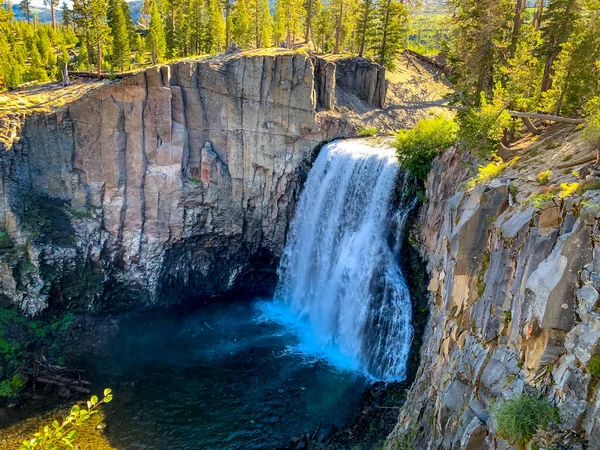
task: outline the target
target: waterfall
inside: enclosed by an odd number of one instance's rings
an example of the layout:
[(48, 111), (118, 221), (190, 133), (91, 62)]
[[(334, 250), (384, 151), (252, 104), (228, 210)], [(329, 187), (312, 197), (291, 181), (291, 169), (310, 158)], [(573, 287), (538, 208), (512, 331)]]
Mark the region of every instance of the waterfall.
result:
[(322, 149), (309, 174), (288, 234), (288, 240), (280, 265), (276, 299), (287, 304), (300, 319), (309, 323), (322, 346), (332, 346), (356, 362), (357, 366), (376, 378), (402, 380), (406, 377), (406, 365), (412, 337), (411, 304), (408, 290), (398, 262), (399, 240), (394, 238), (393, 225), (403, 227), (410, 208), (408, 204), (402, 203), (395, 215), (389, 212), (400, 170), (393, 149), (381, 146), (373, 146), (363, 139), (331, 142)]

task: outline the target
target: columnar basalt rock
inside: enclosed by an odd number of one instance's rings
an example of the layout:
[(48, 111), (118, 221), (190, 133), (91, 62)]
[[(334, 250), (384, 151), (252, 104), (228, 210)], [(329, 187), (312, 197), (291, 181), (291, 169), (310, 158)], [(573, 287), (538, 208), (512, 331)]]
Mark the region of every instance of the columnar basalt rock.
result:
[[(600, 248), (598, 242), (600, 191), (594, 190), (562, 199), (556, 198), (539, 207), (529, 202), (514, 204), (509, 182), (520, 177), (517, 169), (510, 176), (479, 184), (468, 191), (460, 184), (467, 178), (471, 164), (469, 157), (454, 149), (444, 153), (436, 162), (426, 184), (430, 202), (423, 208), (421, 238), (431, 277), (431, 318), (421, 355), (421, 365), (396, 428), (389, 438), (386, 448), (443, 449), (504, 449), (512, 447), (498, 435), (491, 411), (493, 403), (522, 393), (539, 394), (558, 407), (562, 429), (571, 431), (566, 448), (600, 448), (599, 396), (596, 379), (588, 373), (586, 366), (592, 355), (600, 353)], [(564, 146), (579, 141), (574, 137)]]
[[(229, 55), (210, 60), (181, 62), (152, 68), (94, 90), (55, 113), (33, 114), (24, 119), (21, 138), (2, 156), (2, 200), (0, 204), (1, 227), (10, 235), (13, 258), (0, 269), (1, 291), (5, 304), (16, 304), (33, 314), (54, 302), (90, 307), (122, 307), (134, 302), (150, 303), (170, 301), (183, 294), (212, 295), (273, 280), (275, 262), (282, 252), (288, 221), (294, 210), (296, 194), (317, 146), (333, 137), (353, 135), (352, 127), (340, 120), (318, 113), (313, 61), (300, 53), (290, 52), (274, 55)], [(334, 92), (323, 87), (323, 96), (331, 96)]]

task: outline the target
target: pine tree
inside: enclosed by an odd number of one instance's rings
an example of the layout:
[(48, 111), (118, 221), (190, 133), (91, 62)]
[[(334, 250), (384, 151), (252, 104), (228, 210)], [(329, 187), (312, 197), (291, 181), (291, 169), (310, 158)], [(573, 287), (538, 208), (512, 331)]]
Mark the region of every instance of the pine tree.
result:
[(561, 51), (552, 67), (553, 73), (552, 87), (543, 93), (542, 109), (556, 114), (567, 113), (571, 114), (580, 112), (581, 106), (590, 99), (600, 94), (600, 0), (585, 1), (585, 8), (572, 33), (568, 41), (563, 44)]
[(545, 60), (544, 74), (543, 74), (541, 90), (544, 92), (552, 88), (552, 78), (554, 71), (553, 66), (556, 59), (560, 53), (563, 45), (568, 41), (574, 29), (576, 20), (580, 17), (581, 9), (581, 0), (551, 0), (545, 15), (545, 22), (541, 28), (543, 44), (539, 48), (539, 53), (544, 56)]
[(25, 14), (27, 19), (27, 23), (30, 24), (30, 0), (21, 0), (20, 4), (19, 2), (19, 7)]
[(230, 46), (232, 35), (231, 37), (232, 31), (232, 5), (231, 0), (224, 0), (225, 24), (225, 49)]
[(247, 6), (246, 0), (237, 0), (232, 9), (232, 41), (242, 48), (247, 48), (251, 45), (252, 33), (250, 26), (249, 13)]
[(12, 89), (18, 87), (23, 81), (23, 76), (24, 64), (15, 57), (14, 47), (8, 42), (7, 37), (2, 33), (0, 33), (0, 88), (4, 87)]
[(376, 50), (378, 63), (388, 68), (393, 68), (396, 59), (402, 50), (403, 44), (407, 32), (408, 16), (408, 10), (400, 0), (380, 0), (376, 12), (378, 25)]
[(359, 6), (357, 28), (356, 30), (359, 49), (359, 57), (363, 57), (365, 48), (368, 48), (373, 36), (375, 32), (375, 0), (361, 0)]
[(13, 14), (12, 5), (10, 1), (11, 0), (7, 0), (0, 3), (0, 24), (4, 22), (6, 23), (10, 23), (13, 19)]
[(203, 28), (204, 6), (204, 0), (191, 0), (189, 3), (189, 38), (190, 54), (200, 54), (203, 49)]
[(30, 57), (30, 63), (27, 72), (27, 79), (30, 81), (48, 81), (48, 75), (45, 69), (45, 66), (42, 60), (42, 58), (36, 46), (33, 46)]
[(102, 74), (103, 56), (104, 47), (110, 42), (110, 28), (108, 25), (107, 20), (108, 0), (89, 0), (89, 37), (91, 47), (95, 49), (96, 53), (96, 71), (99, 78)]
[(449, 5), (451, 12), (452, 37), (449, 57), (454, 66), (456, 82), (468, 99), (479, 105), (482, 92), (490, 96), (493, 88), (497, 81), (498, 69), (507, 61), (513, 28), (511, 24), (514, 18), (513, 0), (486, 0), (475, 2), (471, 0), (449, 0)]
[(58, 0), (44, 0), (44, 5), (49, 6), (51, 10), (51, 12), (52, 28), (56, 30), (56, 25), (55, 10), (58, 5)]
[(204, 25), (203, 48), (206, 53), (218, 53), (223, 51), (223, 46), (225, 38), (225, 25), (223, 16), (220, 5), (220, 0), (206, 0), (206, 6), (204, 12)]
[(511, 56), (514, 55), (518, 41), (521, 31), (521, 27), (523, 23), (524, 16), (527, 5), (527, 0), (516, 0), (516, 7), (514, 19), (513, 24), (513, 31), (510, 52)]
[(268, 0), (249, 0), (250, 19), (254, 38), (254, 43), (256, 48), (266, 47), (270, 47), (272, 28), (272, 21), (269, 8)]
[(112, 46), (112, 62), (122, 73), (129, 64), (131, 50), (130, 52), (129, 34), (126, 21), (121, 3), (122, 0), (111, 0), (108, 12), (108, 22), (111, 30)]
[(71, 11), (68, 6), (66, 2), (63, 1), (61, 8), (62, 16), (62, 20), (63, 26), (68, 30), (71, 26)]
[(275, 5), (275, 9), (273, 17), (273, 35), (272, 37), (274, 46), (279, 47), (283, 43), (283, 39), (286, 35), (285, 26), (285, 10), (284, 6), (285, 2), (281, 0), (277, 0)]
[(310, 34), (312, 30), (312, 25), (323, 5), (321, 4), (320, 0), (304, 0), (304, 38), (304, 42), (308, 43), (310, 39)]
[(505, 103), (509, 109), (521, 111), (534, 111), (539, 101), (539, 88), (543, 69), (543, 65), (539, 59), (535, 56), (534, 51), (539, 42), (540, 33), (534, 29), (533, 25), (524, 25), (520, 35), (513, 56), (506, 65), (501, 67), (506, 95)]
[(343, 26), (345, 22), (345, 14), (347, 14), (346, 7), (346, 0), (332, 0), (330, 6), (333, 10), (334, 19), (335, 25), (335, 41), (333, 51), (333, 53), (338, 54), (341, 50), (342, 32)]
[(324, 53), (330, 50), (332, 46), (331, 46), (333, 31), (333, 27), (330, 8), (324, 6), (318, 13), (315, 25), (315, 47)]
[(290, 47), (295, 41), (296, 37), (299, 33), (300, 27), (300, 17), (301, 5), (298, 0), (277, 0), (275, 10), (275, 14), (273, 20), (274, 24), (273, 29), (273, 41), (275, 46), (279, 46), (283, 41), (286, 47)]
[(161, 62), (166, 51), (166, 40), (163, 20), (157, 5), (156, 0), (152, 0), (150, 11), (150, 20), (147, 41), (148, 50), (150, 51), (153, 65), (154, 64)]

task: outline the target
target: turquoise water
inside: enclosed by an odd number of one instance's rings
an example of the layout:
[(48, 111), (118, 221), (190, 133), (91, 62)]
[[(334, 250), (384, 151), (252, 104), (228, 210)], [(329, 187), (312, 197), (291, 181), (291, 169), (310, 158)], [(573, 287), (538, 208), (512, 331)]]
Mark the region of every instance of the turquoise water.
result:
[(94, 377), (94, 386), (111, 387), (115, 395), (113, 403), (108, 405), (106, 434), (117, 449), (268, 449), (287, 444), (290, 438), (303, 432), (313, 431), (321, 424), (342, 425), (356, 409), (368, 380), (363, 374), (355, 370), (357, 363), (316, 338), (307, 324), (300, 322), (283, 306), (264, 300), (239, 298), (235, 300), (216, 302), (194, 310), (182, 308), (131, 314), (120, 320), (119, 331), (100, 355), (90, 355), (86, 363)]

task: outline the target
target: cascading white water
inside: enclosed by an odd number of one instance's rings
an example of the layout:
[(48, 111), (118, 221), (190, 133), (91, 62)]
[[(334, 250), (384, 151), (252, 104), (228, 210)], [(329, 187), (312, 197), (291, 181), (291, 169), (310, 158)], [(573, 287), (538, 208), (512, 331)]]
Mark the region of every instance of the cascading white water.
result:
[(403, 227), (409, 208), (404, 206), (395, 217), (390, 217), (390, 205), (399, 171), (399, 167), (393, 149), (373, 146), (362, 140), (334, 141), (323, 148), (309, 174), (288, 235), (288, 241), (279, 269), (279, 282), (276, 293), (276, 298), (288, 304), (301, 319), (309, 321), (322, 346), (335, 346), (375, 378), (403, 380), (406, 375), (406, 365), (412, 337), (411, 304), (408, 290), (396, 257), (388, 241), (393, 222)]

